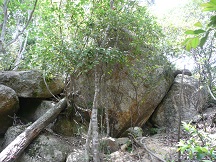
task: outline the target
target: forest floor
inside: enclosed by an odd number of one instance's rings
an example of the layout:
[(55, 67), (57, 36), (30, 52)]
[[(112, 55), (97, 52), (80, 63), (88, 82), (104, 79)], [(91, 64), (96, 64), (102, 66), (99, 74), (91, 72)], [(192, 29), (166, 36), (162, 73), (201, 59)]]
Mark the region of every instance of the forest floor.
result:
[[(155, 162), (168, 161), (166, 162), (176, 161), (177, 157), (177, 139), (178, 135), (177, 132), (168, 132), (170, 133), (157, 132), (157, 134), (151, 135), (147, 135), (144, 137), (134, 138), (130, 138), (131, 144), (124, 150), (120, 149), (110, 154), (103, 154), (102, 157), (104, 162)], [(197, 116), (193, 118), (192, 124), (196, 127), (198, 131), (203, 131), (206, 127), (206, 132), (215, 137), (215, 141), (212, 141), (213, 145), (216, 146), (216, 104), (211, 104), (203, 113), (203, 115)], [(61, 138), (68, 142), (74, 151), (84, 150), (85, 140), (84, 136), (69, 137), (65, 137), (61, 136)], [(188, 140), (190, 137), (185, 131), (181, 131), (181, 140)], [(182, 158), (184, 162), (196, 162), (196, 160), (189, 160), (185, 154)], [(2, 142), (3, 138), (0, 138), (0, 143)]]
[[(145, 138), (145, 145), (148, 149), (141, 147), (137, 147), (135, 146), (133, 150), (130, 152), (122, 152), (111, 154), (111, 158), (112, 157), (110, 161), (115, 162), (134, 162), (138, 161), (143, 162), (158, 162), (162, 161), (152, 155), (152, 152), (157, 156), (164, 160), (165, 161), (169, 162), (173, 161), (173, 162), (177, 161), (177, 146), (178, 142), (177, 141), (178, 133), (176, 132), (170, 132), (168, 133), (159, 133)], [(201, 115), (194, 117), (191, 123), (199, 132), (205, 131), (203, 130), (206, 129), (206, 131), (213, 139), (211, 142), (212, 145), (216, 146), (216, 105), (212, 104), (202, 112), (203, 115)], [(181, 136), (181, 140), (187, 141), (191, 136), (188, 133), (183, 130), (182, 129)], [(195, 162), (198, 160), (192, 160), (188, 159), (188, 156), (189, 155), (185, 154), (181, 156), (183, 162)]]
[[(140, 137), (135, 139), (130, 138), (131, 142), (127, 149), (123, 150), (121, 149), (117, 151), (110, 154), (103, 155), (103, 160), (101, 161), (108, 162), (159, 162), (164, 161), (169, 162), (173, 162), (177, 161), (177, 147), (178, 141), (177, 143), (178, 132), (173, 132), (165, 133), (159, 132), (153, 135), (148, 135), (144, 137)], [(203, 110), (203, 115), (196, 116), (191, 123), (199, 132), (204, 130), (206, 127), (206, 132), (213, 136), (215, 140), (211, 141), (213, 145), (216, 146), (216, 106), (215, 104), (209, 106), (204, 112)], [(76, 141), (73, 138), (74, 150), (84, 150), (85, 138), (77, 137)], [(191, 137), (188, 133), (182, 130), (181, 135), (181, 139), (186, 141)], [(198, 160), (192, 160), (188, 159), (188, 155), (185, 154), (181, 156), (183, 162), (195, 162)]]

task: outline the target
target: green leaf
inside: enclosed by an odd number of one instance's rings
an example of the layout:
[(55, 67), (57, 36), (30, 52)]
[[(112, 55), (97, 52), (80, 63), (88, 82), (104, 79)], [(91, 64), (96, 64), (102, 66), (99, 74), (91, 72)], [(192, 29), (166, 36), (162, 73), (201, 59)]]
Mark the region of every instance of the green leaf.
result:
[(185, 146), (185, 142), (182, 140), (181, 139), (177, 145), (178, 146), (183, 147), (181, 146)]
[(194, 34), (194, 31), (192, 30), (188, 30), (184, 33), (187, 34)]
[(210, 0), (210, 2), (204, 3), (200, 6), (204, 7), (203, 11), (216, 11), (216, 0)]
[[(191, 38), (187, 38), (183, 41), (185, 42), (182, 42), (182, 45), (185, 46), (188, 42), (190, 39)], [(181, 124), (184, 125), (184, 124), (185, 123)]]
[(186, 146), (181, 147), (181, 153), (186, 152), (184, 151), (188, 149), (188, 145), (184, 145)]
[(188, 30), (184, 33), (186, 34), (191, 35), (196, 35), (206, 32), (206, 31), (202, 29), (198, 29), (196, 30)]
[(210, 2), (209, 3), (213, 5), (216, 5), (216, 0), (210, 0)]
[(207, 40), (210, 30), (207, 31), (205, 36), (201, 38), (199, 46), (200, 46), (202, 49)]
[(197, 48), (198, 44), (199, 46), (200, 41), (198, 37), (196, 37), (192, 39), (191, 44), (192, 49), (193, 48)]
[(190, 125), (185, 122), (182, 122), (182, 124), (185, 130), (188, 131), (189, 131), (190, 127)]
[(189, 51), (190, 51), (192, 47), (190, 42), (186, 44), (186, 50)]
[(194, 24), (194, 26), (199, 27), (201, 27), (202, 29), (203, 25), (199, 22), (198, 22)]
[(199, 30), (194, 30), (194, 34), (200, 34), (206, 32), (206, 31), (202, 29), (197, 29)]

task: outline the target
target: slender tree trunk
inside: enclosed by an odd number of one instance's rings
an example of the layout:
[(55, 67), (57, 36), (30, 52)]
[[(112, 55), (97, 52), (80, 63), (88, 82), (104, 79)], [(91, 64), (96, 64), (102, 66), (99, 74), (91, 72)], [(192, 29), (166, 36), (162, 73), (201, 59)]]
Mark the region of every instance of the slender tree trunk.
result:
[[(180, 92), (180, 96), (181, 106), (178, 106), (178, 112), (179, 116), (178, 121), (178, 134), (177, 141), (180, 142), (181, 134), (181, 127), (182, 117), (181, 119), (182, 115), (182, 109), (183, 109), (185, 105), (183, 93), (184, 93), (183, 86), (184, 80), (185, 66), (184, 67), (182, 74), (181, 81)], [(181, 162), (181, 151), (178, 151), (178, 162)]]
[(88, 162), (89, 162), (90, 158), (89, 160), (90, 147), (90, 143), (92, 130), (92, 128), (91, 130), (92, 126), (91, 119), (90, 121), (88, 131), (86, 142), (85, 147), (85, 161)]
[[(99, 147), (98, 130), (98, 116), (97, 118), (98, 112), (98, 108), (99, 92), (99, 88), (100, 84), (99, 79), (99, 73), (98, 66), (100, 65), (96, 65), (95, 70), (95, 91), (93, 103), (92, 114), (92, 119), (91, 117), (92, 125), (92, 142), (93, 160), (94, 162), (98, 162), (100, 161), (99, 152)], [(96, 57), (98, 57), (97, 55)]]
[(109, 137), (110, 133), (110, 129), (109, 120), (108, 107), (105, 107), (105, 113), (106, 127), (107, 130), (106, 131), (106, 136)]
[(12, 162), (16, 160), (24, 150), (31, 142), (43, 129), (44, 128), (57, 117), (60, 112), (67, 106), (66, 99), (64, 98), (58, 102), (53, 108), (49, 110), (41, 117), (33, 123), (33, 124), (26, 128), (26, 130), (22, 133), (3, 150), (0, 154), (0, 162)]
[(28, 30), (26, 34), (25, 40), (20, 40), (20, 47), (19, 52), (15, 61), (13, 70), (17, 70), (20, 64), (23, 57), (24, 51), (25, 53), (28, 38)]
[[(95, 75), (94, 80), (95, 84), (94, 95), (92, 111), (91, 118), (91, 123), (90, 121), (91, 126), (89, 129), (91, 128), (92, 130), (92, 145), (93, 161), (95, 162), (99, 162), (100, 160), (99, 152), (100, 154), (99, 147), (99, 142), (98, 125), (98, 103), (99, 99), (100, 81), (99, 69), (99, 65), (98, 63), (95, 67)], [(104, 48), (105, 44), (107, 40), (108, 32), (110, 29), (110, 25), (108, 25), (104, 34), (104, 38), (101, 44), (100, 43), (100, 47)], [(110, 8), (113, 9), (114, 9), (113, 6), (114, 0), (110, 0)], [(96, 53), (95, 61), (97, 62), (101, 61), (99, 59), (98, 53)], [(86, 155), (88, 152), (88, 148), (86, 145)], [(87, 141), (89, 140), (89, 137), (87, 137)], [(88, 134), (89, 136), (89, 131)], [(86, 143), (87, 146), (87, 142)]]

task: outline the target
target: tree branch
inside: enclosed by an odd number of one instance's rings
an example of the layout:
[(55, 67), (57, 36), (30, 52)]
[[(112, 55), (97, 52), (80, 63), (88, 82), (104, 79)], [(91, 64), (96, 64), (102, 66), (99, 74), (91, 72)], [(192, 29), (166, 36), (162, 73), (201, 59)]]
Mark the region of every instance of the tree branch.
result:
[(4, 53), (5, 52), (4, 47), (4, 41), (6, 30), (7, 21), (8, 17), (7, 12), (7, 6), (10, 0), (4, 0), (3, 9), (3, 13), (1, 14), (4, 14), (4, 19), (1, 25), (1, 29), (0, 44), (0, 52)]
[(160, 157), (155, 153), (153, 152), (149, 149), (148, 148), (145, 143), (145, 138), (147, 137), (142, 137), (140, 141), (141, 142), (139, 142), (134, 138), (137, 143), (140, 143), (141, 143), (147, 152), (151, 155), (155, 157), (161, 161), (163, 162), (167, 162), (165, 160)]
[(17, 34), (15, 38), (6, 44), (6, 48), (7, 47), (16, 41), (20, 35), (22, 35), (25, 30), (28, 26), (33, 16), (33, 14), (36, 8), (38, 0), (35, 0), (34, 6), (32, 11), (31, 12), (26, 24), (21, 31)]
[(1, 35), (0, 41), (3, 43), (4, 41), (4, 39), (6, 31), (7, 19), (8, 19), (7, 10), (7, 6), (10, 0), (4, 0), (3, 9), (4, 18), (2, 26)]
[(216, 98), (212, 92), (208, 84), (207, 83), (207, 87), (210, 94), (212, 98), (216, 101)]

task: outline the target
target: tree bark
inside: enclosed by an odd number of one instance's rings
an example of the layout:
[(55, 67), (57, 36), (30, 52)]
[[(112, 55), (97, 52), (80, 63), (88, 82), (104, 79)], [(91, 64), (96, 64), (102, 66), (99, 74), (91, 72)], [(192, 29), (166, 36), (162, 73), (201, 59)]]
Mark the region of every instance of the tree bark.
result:
[[(93, 156), (93, 160), (94, 162), (98, 162), (100, 161), (99, 152), (99, 147), (98, 130), (98, 116), (97, 118), (98, 112), (98, 108), (99, 92), (100, 88), (99, 85), (100, 87), (99, 78), (99, 72), (98, 67), (100, 65), (96, 65), (95, 70), (95, 91), (93, 103), (92, 114), (91, 120), (92, 128), (92, 146)], [(98, 58), (98, 53), (97, 56)]]
[(53, 108), (49, 110), (41, 117), (33, 123), (33, 124), (26, 128), (26, 130), (22, 133), (3, 150), (0, 154), (0, 162), (12, 162), (16, 160), (24, 150), (31, 142), (49, 123), (55, 119), (58, 115), (67, 105), (66, 99), (64, 98), (58, 102)]

